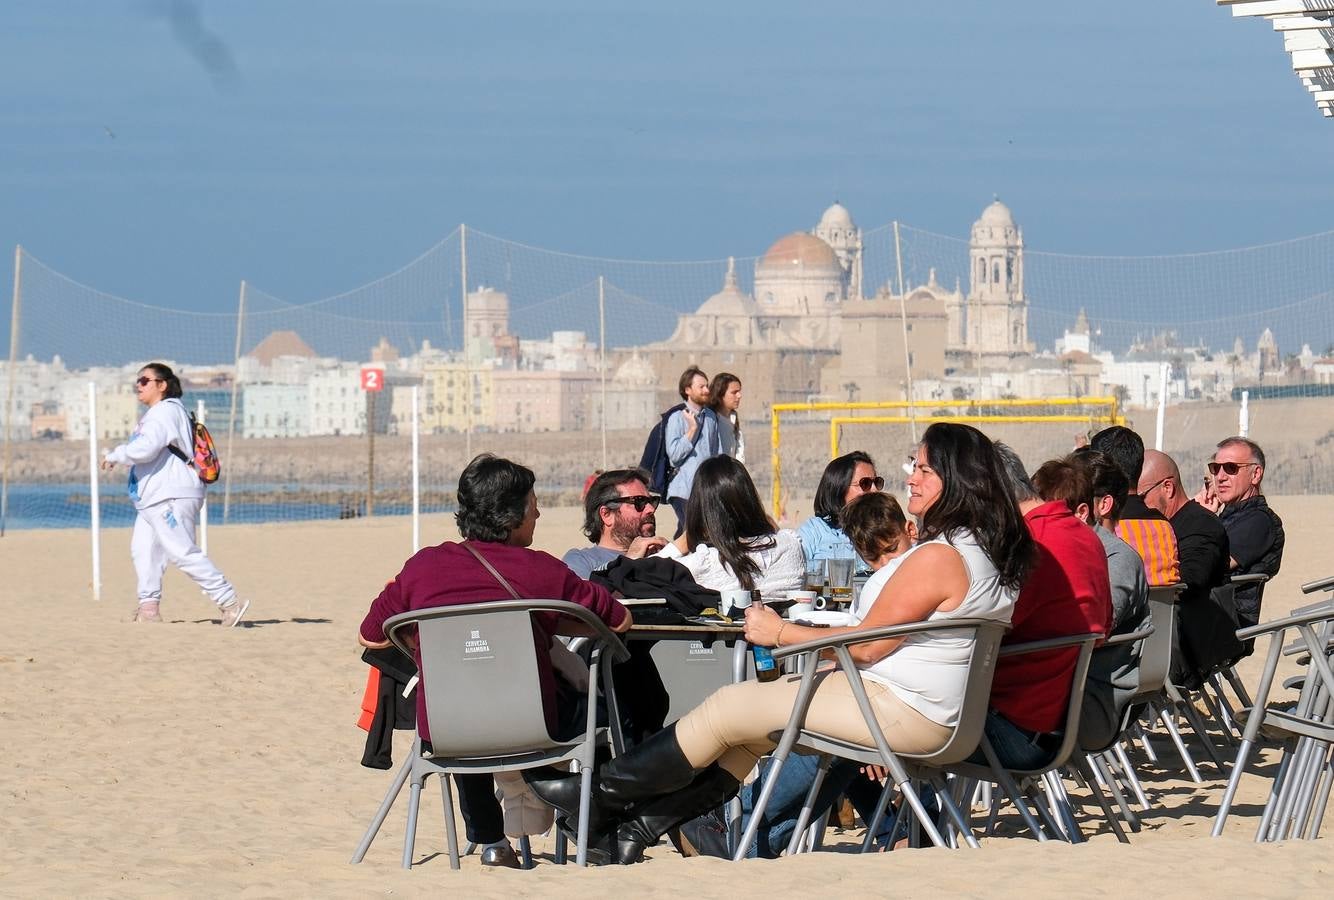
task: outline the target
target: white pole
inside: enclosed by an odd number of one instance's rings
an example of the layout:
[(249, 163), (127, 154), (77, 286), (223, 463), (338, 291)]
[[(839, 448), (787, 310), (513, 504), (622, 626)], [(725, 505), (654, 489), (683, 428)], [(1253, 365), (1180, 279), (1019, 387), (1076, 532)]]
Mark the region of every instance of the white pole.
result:
[(607, 378), (604, 277), (600, 275), (598, 279), (599, 334), (601, 384), (601, 433), (602, 467), (604, 471), (609, 468), (608, 462), (607, 431), (606, 413), (607, 409)]
[(419, 386), (413, 385), (411, 389), (411, 413), (412, 417), (411, 446), (412, 496), (412, 550), (414, 554), (420, 549), (420, 468), (419, 441)]
[(98, 602), (101, 598), (100, 529), (100, 490), (98, 473), (99, 465), (97, 454), (96, 387), (95, 382), (88, 382), (89, 419), (89, 459), (91, 555), (93, 599)]
[(1249, 412), (1248, 405), (1249, 391), (1243, 390), (1241, 396), (1241, 403), (1239, 413), (1239, 428), (1238, 432), (1241, 437), (1248, 437), (1249, 427)]
[[(205, 491), (204, 498), (200, 511), (199, 526), (199, 546), (206, 557), (208, 553), (208, 512), (207, 491)], [(198, 422), (205, 423), (206, 409), (205, 402), (201, 399), (197, 401), (196, 418)]]
[(241, 354), (245, 314), (247, 283), (242, 279), (239, 292), (237, 325), (234, 348), (234, 368), (231, 388), (230, 407), (226, 448), (223, 459), (229, 463), (223, 470), (223, 519), (224, 525), (229, 520), (231, 484), (230, 478), (233, 442), (237, 424), (237, 412)]
[(1162, 452), (1164, 444), (1164, 432), (1167, 386), (1169, 366), (1166, 362), (1160, 365), (1160, 373), (1156, 425), (1156, 432), (1155, 449)]
[(6, 372), (6, 395), (3, 413), (4, 422), (3, 435), (3, 461), (0, 471), (0, 536), (4, 535), (7, 522), (8, 498), (13, 422), (16, 417), (15, 398), (16, 367), (19, 343), (21, 287), (21, 265), (23, 254), (21, 245), (16, 245), (8, 365)]
[(906, 304), (900, 239), (899, 224), (896, 219), (893, 224), (895, 246), (898, 287), (906, 382), (908, 409), (912, 442), (916, 445), (917, 437), (916, 408), (914, 403), (912, 369), (910, 358), (910, 348), (906, 318)]
[(472, 443), (473, 421), (472, 417), (473, 401), (473, 390), (472, 367), (468, 346), (469, 334), (468, 328), (469, 316), (467, 301), (468, 293), (466, 224), (460, 224), (460, 266), (462, 301), (462, 318), (464, 334), (462, 344), (466, 378), (465, 379), (465, 464), (472, 459)]

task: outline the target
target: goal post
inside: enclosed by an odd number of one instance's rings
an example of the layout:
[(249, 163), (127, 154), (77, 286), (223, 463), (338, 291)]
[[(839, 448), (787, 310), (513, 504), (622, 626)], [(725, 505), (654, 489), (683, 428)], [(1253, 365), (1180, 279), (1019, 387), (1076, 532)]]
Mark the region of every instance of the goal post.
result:
[[(892, 425), (912, 424), (915, 438), (917, 424), (928, 425), (937, 422), (957, 422), (977, 425), (1054, 424), (1076, 424), (1088, 426), (1126, 425), (1116, 396), (1100, 397), (1063, 397), (948, 400), (927, 399), (887, 401), (783, 403), (771, 407), (772, 471), (772, 508), (775, 516), (783, 515), (785, 502), (781, 456), (783, 414), (836, 412), (845, 414), (829, 416), (828, 445), (829, 460), (840, 455), (841, 431), (847, 426)], [(874, 413), (897, 410), (893, 415), (850, 415), (846, 413)]]

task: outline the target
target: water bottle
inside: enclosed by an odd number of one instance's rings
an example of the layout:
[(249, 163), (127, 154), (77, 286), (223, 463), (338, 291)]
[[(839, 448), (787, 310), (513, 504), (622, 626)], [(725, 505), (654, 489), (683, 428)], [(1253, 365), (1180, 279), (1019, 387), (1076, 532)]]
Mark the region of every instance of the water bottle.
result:
[[(783, 674), (769, 648), (752, 644), (751, 649), (756, 677), (761, 682), (769, 682), (777, 679)], [(753, 590), (752, 595), (752, 604), (763, 604), (759, 590)]]

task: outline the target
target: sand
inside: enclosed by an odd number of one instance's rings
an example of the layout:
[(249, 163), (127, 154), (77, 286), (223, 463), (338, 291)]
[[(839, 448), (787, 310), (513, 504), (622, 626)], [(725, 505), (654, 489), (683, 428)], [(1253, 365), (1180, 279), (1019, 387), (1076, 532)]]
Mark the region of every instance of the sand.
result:
[[(355, 725), (366, 672), (354, 636), (365, 607), (411, 551), (406, 519), (213, 528), (211, 554), (253, 604), (247, 629), (217, 628), (213, 608), (180, 573), (169, 572), (163, 626), (132, 625), (134, 586), (126, 530), (105, 532), (103, 600), (91, 598), (87, 531), (12, 532), (0, 540), (0, 608), (13, 627), (0, 657), (0, 799), (0, 894), (8, 896), (416, 896), (452, 889), (483, 897), (538, 891), (551, 896), (603, 896), (619, 890), (650, 896), (746, 896), (813, 891), (849, 896), (964, 894), (999, 896), (1152, 890), (1174, 896), (1265, 893), (1277, 897), (1329, 888), (1330, 854), (1325, 843), (1254, 846), (1254, 818), (1273, 771), (1273, 751), (1242, 781), (1242, 793), (1224, 839), (1208, 837), (1223, 782), (1207, 764), (1203, 786), (1186, 782), (1161, 741), (1162, 768), (1143, 763), (1141, 774), (1156, 804), (1126, 847), (1088, 814), (1081, 819), (1091, 841), (1077, 848), (1016, 838), (1012, 814), (980, 851), (910, 851), (863, 857), (840, 852), (734, 866), (718, 860), (680, 858), (663, 844), (639, 867), (582, 870), (543, 863), (534, 871), (485, 871), (469, 858), (460, 873), (448, 870), (437, 786), (427, 788), (417, 842), (417, 869), (399, 870), (405, 808), (394, 810), (363, 865), (346, 862), (392, 774), (359, 766), (364, 735)], [(1308, 601), (1296, 585), (1331, 573), (1326, 543), (1334, 514), (1328, 496), (1273, 499), (1289, 526), (1284, 572), (1267, 591), (1267, 617)], [(559, 553), (579, 541), (576, 510), (546, 510), (537, 528), (538, 547)], [(425, 540), (452, 538), (452, 522), (438, 516), (425, 522)], [(1258, 662), (1252, 658), (1242, 672), (1253, 686)], [(538, 837), (534, 849), (549, 854), (553, 842)], [(396, 764), (410, 739), (401, 733)]]

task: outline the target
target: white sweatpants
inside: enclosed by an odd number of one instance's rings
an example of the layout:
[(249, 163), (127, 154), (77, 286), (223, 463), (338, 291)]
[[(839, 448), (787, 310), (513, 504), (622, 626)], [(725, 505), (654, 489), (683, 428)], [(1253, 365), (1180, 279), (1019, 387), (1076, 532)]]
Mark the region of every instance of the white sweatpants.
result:
[(165, 501), (140, 509), (133, 529), (131, 551), (138, 582), (138, 598), (140, 603), (161, 600), (163, 575), (169, 562), (193, 579), (218, 606), (230, 603), (235, 596), (233, 587), (195, 542), (196, 524), (203, 499), (178, 498)]

